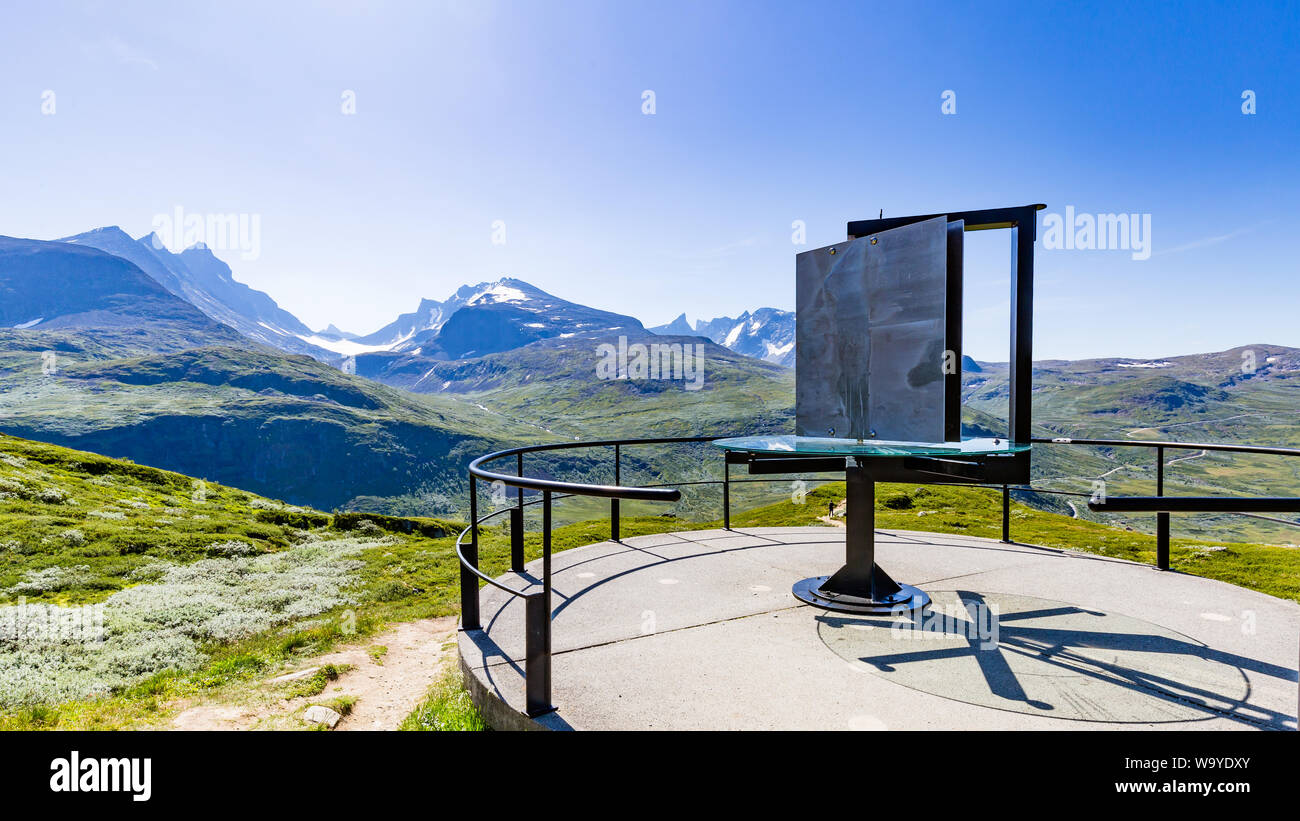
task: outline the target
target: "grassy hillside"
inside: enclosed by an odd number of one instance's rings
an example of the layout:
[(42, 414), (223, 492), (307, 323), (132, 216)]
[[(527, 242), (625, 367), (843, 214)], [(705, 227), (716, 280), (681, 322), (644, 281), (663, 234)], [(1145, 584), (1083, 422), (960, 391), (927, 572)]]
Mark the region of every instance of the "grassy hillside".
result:
[[(512, 431), (512, 444), (524, 444), (530, 435), (545, 441), (639, 438), (779, 432), (793, 428), (793, 371), (743, 356), (705, 341), (703, 377), (698, 389), (688, 389), (685, 379), (613, 380), (596, 378), (597, 345), (603, 342), (617, 343), (617, 337), (596, 339), (550, 339), (510, 351), (462, 361), (441, 362), (423, 357), (376, 355), (358, 358), (358, 371), (442, 400), (456, 401), (481, 408)], [(722, 453), (707, 445), (624, 447), (621, 479), (626, 483), (685, 482), (721, 478)], [(603, 448), (527, 456), (528, 474), (604, 483), (613, 481), (613, 448)], [(671, 511), (686, 518), (705, 519), (716, 516), (716, 503), (708, 498), (708, 491), (684, 488), (684, 500)], [(584, 501), (565, 512), (575, 520), (600, 514), (605, 507), (594, 501)], [(702, 343), (699, 338), (649, 336), (631, 341), (689, 344)]]
[(446, 536), (460, 527), (442, 520), (395, 521), (361, 515), (331, 516), (182, 475), (58, 447), (0, 436), (0, 726), (113, 726), (151, 720), (161, 700), (238, 681), (387, 622), (454, 612), (454, 560), (446, 549)]
[[(186, 698), (264, 683), (287, 666), (394, 622), (456, 613), (458, 605), (457, 568), (453, 545), (457, 524), (436, 519), (398, 520), (362, 514), (327, 515), (195, 478), (58, 447), (0, 435), (0, 729), (148, 727), (165, 721)], [(1000, 509), (997, 494), (978, 489), (883, 485), (878, 496), (878, 527), (998, 536)], [(1179, 541), (1172, 546), (1175, 568), (1300, 601), (1300, 551), (1249, 544)], [(1013, 535), (1017, 540), (1151, 562), (1154, 548), (1150, 536), (1017, 506), (1013, 507)], [(841, 482), (815, 488), (802, 506), (787, 500), (736, 513), (735, 527), (811, 524), (844, 495)], [(606, 539), (609, 525), (603, 518), (557, 527), (553, 538), (558, 550)], [(672, 516), (646, 515), (625, 518), (624, 535), (718, 526), (716, 521), (685, 521)], [(482, 533), (483, 564), (494, 575), (509, 567), (506, 530), (493, 526)], [(540, 555), (540, 536), (534, 529), (525, 542), (530, 558)], [(69, 624), (102, 625), (102, 634), (69, 632)]]
[(529, 432), (512, 429), (504, 420), (467, 402), (445, 397), (420, 397), (337, 371), (312, 359), (262, 349), (204, 348), (120, 359), (78, 341), (81, 347), (59, 355), (57, 373), (43, 373), (39, 356), (12, 351), (0, 360), (0, 431), (118, 457), (264, 493), (324, 509), (358, 507), (369, 499), (403, 496), (413, 501), (406, 512), (451, 514), (465, 505), (464, 466), (472, 457), (510, 441), (530, 441)]
[[(794, 373), (708, 343), (702, 387), (691, 391), (682, 380), (604, 380), (596, 378), (596, 340), (552, 339), (503, 353), (450, 363), (404, 354), (360, 358), (359, 367), (414, 393), (339, 372), (321, 363), (260, 348), (205, 348), (139, 356), (140, 341), (121, 329), (65, 334), (0, 330), (0, 431), (123, 457), (323, 508), (363, 509), (397, 515), (465, 515), (464, 465), (476, 455), (511, 445), (581, 439), (792, 431)], [(1035, 434), (1043, 437), (1172, 438), (1300, 446), (1295, 427), (1300, 351), (1262, 345), (1215, 354), (1142, 363), (1114, 360), (1038, 364), (1035, 374)], [(1300, 495), (1300, 459), (1216, 455), (1168, 452), (1166, 481), (1169, 494)], [(1103, 477), (1110, 495), (1154, 492), (1153, 451), (1040, 445), (1033, 456), (1034, 482), (1037, 487), (1086, 494)], [(630, 483), (716, 479), (722, 459), (705, 446), (624, 450), (623, 481)], [(1176, 536), (1297, 544), (1300, 529), (1267, 520), (1227, 515), (1174, 517)], [(1005, 432), (1006, 366), (986, 363), (965, 377), (967, 435)], [(612, 453), (586, 451), (529, 458), (531, 473), (612, 481)], [(1154, 517), (1091, 514), (1078, 498), (1039, 494), (1021, 497), (1038, 508), (1150, 531)], [(676, 514), (698, 519), (715, 515), (704, 491), (690, 489)], [(58, 373), (41, 372), (45, 350), (57, 351)], [(1248, 352), (1259, 366), (1251, 374), (1241, 372)]]
[(359, 372), (419, 393), (462, 396), (511, 418), (524, 420), (564, 438), (604, 438), (687, 435), (714, 429), (793, 425), (793, 372), (789, 369), (744, 356), (695, 337), (649, 336), (630, 341), (704, 345), (703, 377), (697, 387), (681, 379), (610, 380), (597, 378), (597, 344), (617, 344), (617, 337), (594, 339), (551, 339), (506, 352), (465, 360), (445, 362), (419, 357), (386, 358), (383, 368), (372, 373), (366, 370), (367, 357), (359, 357)]

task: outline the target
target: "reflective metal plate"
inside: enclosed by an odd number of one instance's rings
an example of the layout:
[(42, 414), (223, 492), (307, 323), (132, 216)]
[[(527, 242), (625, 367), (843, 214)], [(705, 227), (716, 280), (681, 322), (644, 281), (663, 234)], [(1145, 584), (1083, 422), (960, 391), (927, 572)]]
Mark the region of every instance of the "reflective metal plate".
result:
[(944, 441), (944, 392), (943, 363), (947, 278), (947, 219), (939, 217), (797, 255), (796, 312), (796, 431), (799, 435), (932, 442)]

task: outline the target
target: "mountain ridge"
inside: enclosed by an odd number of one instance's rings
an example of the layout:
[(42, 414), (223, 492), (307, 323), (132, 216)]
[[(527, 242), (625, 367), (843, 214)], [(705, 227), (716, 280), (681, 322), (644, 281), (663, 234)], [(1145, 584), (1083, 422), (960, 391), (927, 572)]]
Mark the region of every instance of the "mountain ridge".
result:
[(750, 311), (746, 311), (736, 318), (718, 317), (711, 320), (696, 320), (692, 328), (684, 312), (668, 324), (649, 328), (652, 333), (664, 335), (687, 335), (702, 336), (719, 345), (751, 357), (793, 368), (795, 360), (795, 312), (765, 307)]
[(338, 363), (342, 358), (336, 353), (304, 341), (301, 336), (312, 332), (289, 312), (283, 309), (268, 295), (234, 279), (232, 270), (204, 244), (199, 243), (177, 254), (167, 249), (154, 232), (134, 240), (117, 226), (108, 226), (57, 240), (70, 245), (95, 248), (131, 262), (175, 296), (187, 301), (215, 321), (232, 328), (252, 340), (290, 352), (310, 355), (327, 362)]

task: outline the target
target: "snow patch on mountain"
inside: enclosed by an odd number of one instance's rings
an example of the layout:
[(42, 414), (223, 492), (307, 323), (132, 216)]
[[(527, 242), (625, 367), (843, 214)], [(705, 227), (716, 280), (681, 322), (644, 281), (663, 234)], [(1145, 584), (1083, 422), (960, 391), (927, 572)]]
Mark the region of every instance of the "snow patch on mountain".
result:
[(364, 345), (349, 339), (345, 339), (324, 337), (318, 334), (307, 336), (299, 336), (305, 343), (338, 353), (345, 356), (354, 356), (358, 354), (388, 351), (391, 346), (385, 345)]
[(793, 366), (795, 355), (795, 318), (793, 312), (770, 308), (761, 308), (751, 313), (747, 311), (736, 318), (720, 317), (710, 320), (696, 320), (692, 328), (684, 313), (666, 325), (649, 328), (652, 332), (662, 335), (701, 335), (715, 343), (741, 354), (786, 366)]

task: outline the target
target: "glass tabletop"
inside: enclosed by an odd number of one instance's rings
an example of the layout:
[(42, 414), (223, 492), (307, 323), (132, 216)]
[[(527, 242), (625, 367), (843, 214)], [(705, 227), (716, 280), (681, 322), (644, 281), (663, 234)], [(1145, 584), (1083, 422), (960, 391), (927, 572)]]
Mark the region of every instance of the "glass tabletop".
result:
[(1030, 451), (1030, 445), (1013, 443), (1006, 439), (994, 438), (977, 438), (954, 442), (931, 443), (876, 440), (863, 440), (785, 435), (738, 437), (716, 440), (712, 443), (723, 450), (773, 454), (812, 455), (903, 456), (983, 455), (1010, 454)]

